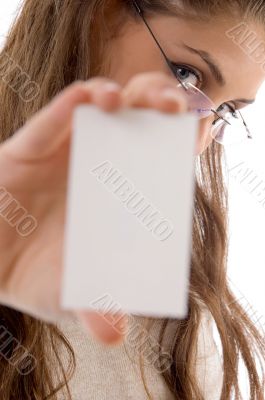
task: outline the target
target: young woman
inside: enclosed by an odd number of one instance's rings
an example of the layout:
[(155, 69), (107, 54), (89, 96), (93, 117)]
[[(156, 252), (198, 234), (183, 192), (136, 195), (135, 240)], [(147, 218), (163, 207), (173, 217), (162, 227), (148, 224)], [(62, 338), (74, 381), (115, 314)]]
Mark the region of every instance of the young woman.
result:
[[(226, 262), (227, 250), (227, 199), (222, 167), (223, 143), (233, 137), (235, 130), (246, 140), (251, 135), (238, 110), (254, 101), (258, 89), (264, 79), (264, 70), (253, 52), (248, 52), (239, 45), (248, 32), (255, 32), (256, 41), (262, 43), (265, 36), (265, 2), (258, 0), (218, 1), (214, 0), (139, 0), (135, 2), (128, 0), (26, 0), (8, 36), (0, 57), (0, 107), (1, 111), (0, 190), (0, 318), (0, 391), (2, 400), (63, 399), (85, 400), (126, 399), (177, 399), (182, 400), (227, 399), (264, 400), (264, 374), (260, 375), (257, 360), (265, 358), (264, 339), (233, 294), (228, 283)], [(194, 207), (193, 236), (188, 316), (183, 320), (146, 319), (135, 316), (114, 320), (113, 316), (89, 312), (63, 313), (59, 306), (68, 160), (71, 134), (71, 119), (74, 108), (80, 103), (92, 103), (109, 113), (124, 107), (150, 108), (167, 113), (195, 112), (200, 120), (197, 147), (198, 166)], [(38, 223), (37, 229), (27, 236), (16, 223), (21, 216), (15, 206), (23, 207)], [(249, 394), (239, 392), (238, 362), (241, 355), (247, 369), (250, 388)], [(135, 337), (124, 332), (136, 322), (153, 343), (140, 346), (142, 335)], [(218, 329), (222, 351), (222, 360), (218, 354), (212, 335), (212, 321)], [(146, 352), (148, 345), (158, 357), (153, 364)], [(165, 350), (172, 361), (162, 368)], [(31, 79), (31, 91), (24, 92), (28, 83), (24, 79)]]

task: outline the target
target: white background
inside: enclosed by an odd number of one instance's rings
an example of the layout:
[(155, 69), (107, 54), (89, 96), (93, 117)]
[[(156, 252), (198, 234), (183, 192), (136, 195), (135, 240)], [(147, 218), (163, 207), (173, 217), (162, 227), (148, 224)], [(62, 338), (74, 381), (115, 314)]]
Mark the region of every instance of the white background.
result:
[[(230, 173), (229, 177), (230, 209), (230, 240), (229, 273), (231, 284), (239, 299), (243, 296), (248, 300), (252, 308), (249, 312), (257, 322), (265, 328), (265, 309), (264, 292), (265, 270), (265, 208), (258, 201), (257, 195), (249, 193), (255, 186), (254, 184), (248, 188), (237, 179)], [(227, 153), (229, 169), (243, 161), (245, 167), (252, 171), (252, 177), (256, 176), (256, 182), (262, 181), (260, 191), (265, 188), (265, 159), (264, 155), (265, 147), (265, 125), (264, 120), (265, 84), (258, 94), (256, 103), (245, 115), (255, 137), (255, 139), (249, 146), (243, 145), (239, 148), (231, 148)], [(0, 3), (0, 36), (5, 36), (18, 4), (18, 0), (10, 0), (6, 4)], [(241, 300), (242, 304), (246, 304), (246, 300)], [(265, 200), (265, 190), (263, 190), (263, 197)]]

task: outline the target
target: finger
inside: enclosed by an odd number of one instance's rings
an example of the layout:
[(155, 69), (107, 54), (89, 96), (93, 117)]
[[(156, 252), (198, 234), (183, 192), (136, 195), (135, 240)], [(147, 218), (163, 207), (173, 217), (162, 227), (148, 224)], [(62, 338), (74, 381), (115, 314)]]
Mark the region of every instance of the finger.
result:
[(164, 74), (154, 72), (156, 73), (149, 73), (139, 74), (133, 77), (122, 91), (122, 96), (123, 104), (128, 107), (153, 108), (165, 112), (173, 113), (178, 112), (184, 112), (188, 109), (186, 97), (182, 89), (177, 87), (177, 80), (172, 78)]
[(12, 137), (2, 145), (2, 150), (7, 151), (15, 157), (30, 160), (51, 155), (66, 139), (69, 135), (72, 121), (73, 111), (78, 105), (86, 103), (92, 103), (98, 106), (105, 111), (111, 111), (120, 107), (121, 101), (120, 87), (114, 82), (104, 78), (96, 78), (86, 82), (78, 81), (65, 89), (59, 94), (45, 107), (37, 113)]
[(96, 338), (104, 343), (111, 344), (117, 344), (121, 342), (124, 337), (127, 325), (127, 317), (121, 314), (117, 314), (113, 315), (109, 313), (105, 313), (84, 311), (77, 311), (75, 313), (82, 323), (85, 328)]

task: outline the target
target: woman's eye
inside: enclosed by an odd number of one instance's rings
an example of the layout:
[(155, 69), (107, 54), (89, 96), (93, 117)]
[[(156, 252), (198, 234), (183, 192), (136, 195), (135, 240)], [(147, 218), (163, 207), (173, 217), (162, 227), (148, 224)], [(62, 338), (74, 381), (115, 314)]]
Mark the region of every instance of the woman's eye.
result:
[(224, 117), (228, 114), (229, 114), (235, 117), (237, 116), (236, 109), (232, 107), (232, 106), (227, 103), (224, 103), (220, 105), (216, 111), (220, 114), (218, 115), (220, 115)]
[(198, 87), (200, 86), (201, 82), (201, 78), (197, 72), (188, 67), (183, 65), (179, 65), (172, 63), (176, 74), (181, 81), (185, 83), (190, 83), (195, 86)]

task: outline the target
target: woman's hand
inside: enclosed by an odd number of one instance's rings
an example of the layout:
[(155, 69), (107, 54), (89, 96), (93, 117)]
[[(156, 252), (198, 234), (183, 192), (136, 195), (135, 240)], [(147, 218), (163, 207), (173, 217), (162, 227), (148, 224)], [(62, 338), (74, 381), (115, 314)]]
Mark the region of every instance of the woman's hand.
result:
[[(67, 313), (60, 309), (60, 295), (62, 275), (62, 250), (64, 234), (67, 178), (73, 109), (81, 103), (92, 103), (108, 113), (123, 107), (139, 107), (151, 108), (170, 113), (186, 112), (186, 102), (176, 86), (176, 81), (160, 73), (148, 73), (137, 75), (131, 79), (125, 87), (121, 88), (113, 82), (104, 78), (95, 78), (85, 82), (78, 81), (61, 92), (45, 107), (37, 113), (19, 130), (10, 138), (0, 145), (0, 303), (17, 309), (49, 322), (56, 322), (60, 316)], [(123, 338), (126, 321), (124, 316), (114, 327), (110, 316), (90, 311), (76, 311), (75, 313), (95, 336), (107, 343), (117, 342)], [(25, 221), (19, 224), (23, 215)]]

